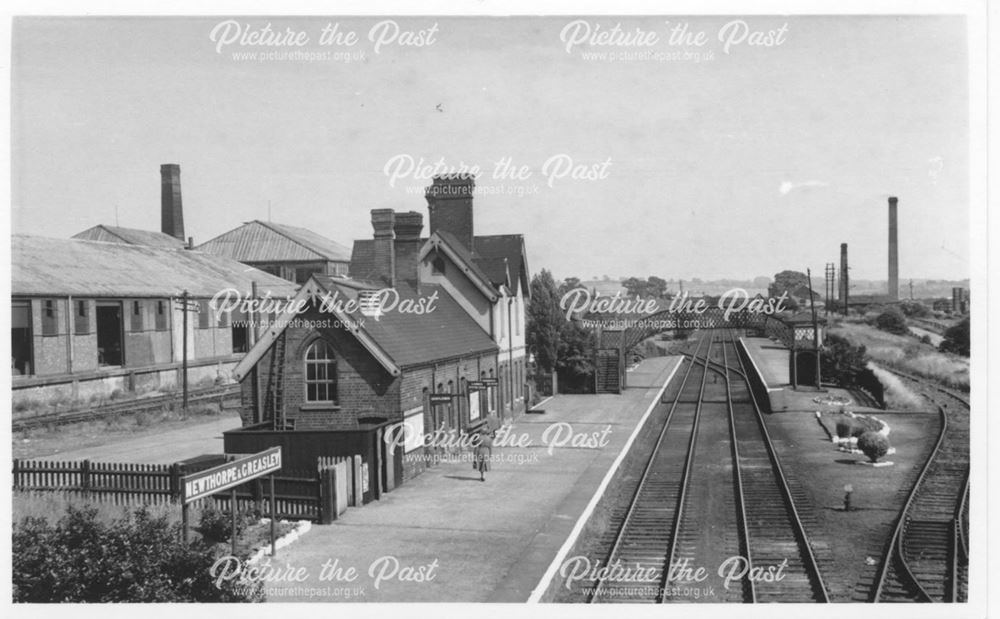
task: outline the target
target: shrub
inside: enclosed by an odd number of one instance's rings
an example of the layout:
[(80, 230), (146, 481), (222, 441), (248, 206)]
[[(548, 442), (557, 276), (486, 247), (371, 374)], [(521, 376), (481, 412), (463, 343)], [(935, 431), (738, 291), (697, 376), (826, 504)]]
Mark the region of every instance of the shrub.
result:
[(888, 440), (882, 435), (873, 431), (866, 431), (858, 438), (858, 448), (868, 457), (871, 462), (876, 462), (888, 452), (889, 446)]
[(949, 352), (968, 357), (970, 354), (970, 318), (965, 318), (964, 320), (946, 330), (944, 337), (939, 347), (940, 352)]
[(842, 439), (849, 438), (852, 436), (853, 425), (847, 421), (838, 421), (836, 424), (836, 433), (838, 437)]
[(895, 308), (889, 308), (877, 316), (875, 320), (875, 326), (879, 329), (893, 334), (904, 335), (908, 333), (905, 317), (899, 309)]
[(41, 517), (25, 517), (15, 527), (13, 538), (13, 598), (15, 602), (211, 602), (262, 601), (263, 594), (261, 585), (246, 587), (229, 580), (216, 587), (209, 570), (217, 558), (212, 548), (201, 543), (186, 545), (181, 542), (179, 524), (169, 524), (166, 516), (154, 517), (143, 507), (108, 523), (101, 520), (95, 506), (76, 507), (71, 505), (54, 526)]

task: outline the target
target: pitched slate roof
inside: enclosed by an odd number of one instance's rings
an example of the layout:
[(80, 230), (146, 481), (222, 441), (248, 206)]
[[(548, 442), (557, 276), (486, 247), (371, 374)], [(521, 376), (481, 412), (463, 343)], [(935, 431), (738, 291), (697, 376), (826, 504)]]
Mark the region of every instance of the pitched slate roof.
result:
[(12, 235), (11, 294), (16, 295), (37, 296), (130, 297), (155, 297), (178, 296), (186, 289), (192, 296), (206, 298), (228, 288), (235, 288), (243, 294), (249, 294), (252, 282), (257, 282), (259, 295), (271, 292), (272, 296), (282, 298), (294, 295), (297, 288), (295, 284), (232, 260), (192, 250), (159, 248), (121, 243), (49, 238), (24, 235)]
[[(360, 309), (343, 315), (358, 323), (352, 331), (362, 344), (392, 373), (397, 375), (401, 369), (461, 357), (498, 351), (497, 345), (489, 336), (442, 287), (434, 285), (421, 285), (419, 291), (405, 283), (395, 286), (401, 303), (405, 300), (417, 301), (434, 299), (432, 311), (422, 314), (406, 313), (394, 310), (384, 312), (378, 318), (366, 316)], [(380, 290), (379, 284), (344, 278), (315, 274), (299, 291), (298, 298), (319, 297), (329, 294), (339, 301), (355, 300), (366, 291)], [(274, 340), (291, 322), (282, 320), (279, 327), (272, 328), (263, 336), (233, 371), (241, 379), (273, 345)]]
[(111, 242), (135, 245), (143, 245), (152, 247), (171, 248), (184, 248), (185, 242), (167, 234), (160, 232), (106, 225), (100, 224), (76, 234), (72, 238), (80, 240)]
[(350, 260), (350, 253), (347, 248), (334, 241), (312, 231), (304, 228), (254, 220), (210, 240), (197, 247), (198, 250), (244, 262), (321, 261), (346, 262)]
[(530, 288), (529, 273), (523, 236), (519, 234), (510, 234), (506, 235), (491, 235), (474, 237), (475, 256), (488, 259), (506, 259), (512, 282), (516, 278), (522, 287), (522, 292), (526, 297), (530, 295)]

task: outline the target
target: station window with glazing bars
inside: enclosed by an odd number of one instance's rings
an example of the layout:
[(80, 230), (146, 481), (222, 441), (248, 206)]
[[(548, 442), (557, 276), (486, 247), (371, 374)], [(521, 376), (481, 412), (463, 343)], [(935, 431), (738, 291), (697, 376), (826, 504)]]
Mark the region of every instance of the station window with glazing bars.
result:
[(211, 326), (210, 317), (211, 319), (209, 304), (207, 300), (198, 300), (198, 327), (205, 330)]
[(166, 307), (167, 301), (163, 300), (156, 300), (155, 327), (156, 331), (162, 331), (167, 329), (167, 314)]
[(58, 335), (58, 309), (56, 300), (52, 299), (45, 299), (42, 303), (42, 335), (47, 336)]
[(90, 332), (89, 311), (89, 303), (85, 300), (75, 300), (74, 325), (74, 333), (78, 335), (88, 334)]
[(304, 360), (305, 370), (306, 403), (335, 403), (337, 399), (336, 386), (336, 360), (331, 346), (325, 340), (317, 339), (307, 348)]
[(132, 300), (131, 317), (131, 331), (136, 332), (140, 332), (144, 330), (143, 317), (143, 302), (140, 300)]

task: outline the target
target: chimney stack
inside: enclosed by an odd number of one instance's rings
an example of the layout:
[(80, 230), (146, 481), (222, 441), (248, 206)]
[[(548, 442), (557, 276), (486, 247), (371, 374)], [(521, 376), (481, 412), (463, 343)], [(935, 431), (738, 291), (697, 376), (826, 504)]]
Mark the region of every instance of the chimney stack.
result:
[(475, 185), (474, 175), (469, 174), (435, 175), (431, 186), (427, 187), (425, 196), (428, 203), (430, 235), (440, 230), (448, 232), (455, 236), (470, 252), (474, 251), (473, 196)]
[(406, 281), (416, 286), (418, 282), (418, 259), (421, 243), (420, 239), (423, 226), (423, 215), (417, 211), (395, 213), (394, 229), (395, 237), (394, 249), (396, 265), (395, 270), (396, 277), (401, 281)]
[(161, 232), (183, 241), (185, 240), (180, 180), (180, 167), (176, 164), (164, 164), (160, 166), (161, 176)]
[(890, 301), (898, 301), (899, 296), (898, 251), (897, 212), (898, 197), (888, 197), (889, 215), (888, 261), (888, 296)]
[(848, 294), (849, 286), (848, 263), (848, 243), (842, 243), (840, 247), (840, 252), (841, 256), (840, 265), (839, 298), (841, 302), (843, 312), (846, 316), (848, 309)]
[(371, 214), (371, 221), (374, 231), (374, 272), (382, 281), (390, 287), (395, 287), (395, 263), (394, 234), (395, 214), (392, 209), (372, 209)]

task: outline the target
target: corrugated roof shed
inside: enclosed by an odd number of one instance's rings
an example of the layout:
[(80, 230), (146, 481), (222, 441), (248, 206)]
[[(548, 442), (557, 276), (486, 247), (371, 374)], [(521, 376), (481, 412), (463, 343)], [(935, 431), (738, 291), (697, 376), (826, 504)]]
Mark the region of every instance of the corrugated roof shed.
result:
[(167, 234), (160, 232), (105, 225), (101, 224), (83, 231), (73, 236), (73, 239), (108, 242), (166, 248), (184, 248), (185, 242)]
[(200, 251), (226, 257), (242, 262), (328, 261), (347, 263), (350, 259), (350, 252), (346, 247), (312, 231), (304, 228), (254, 220), (204, 243), (196, 248)]
[(185, 290), (195, 297), (210, 297), (227, 288), (235, 288), (243, 294), (249, 294), (252, 282), (257, 282), (259, 295), (270, 292), (273, 297), (282, 298), (293, 296), (298, 288), (295, 284), (233, 260), (196, 251), (180, 249), (167, 249), (117, 243), (12, 235), (11, 291), (13, 295), (40, 296), (129, 297), (153, 297), (178, 296)]

